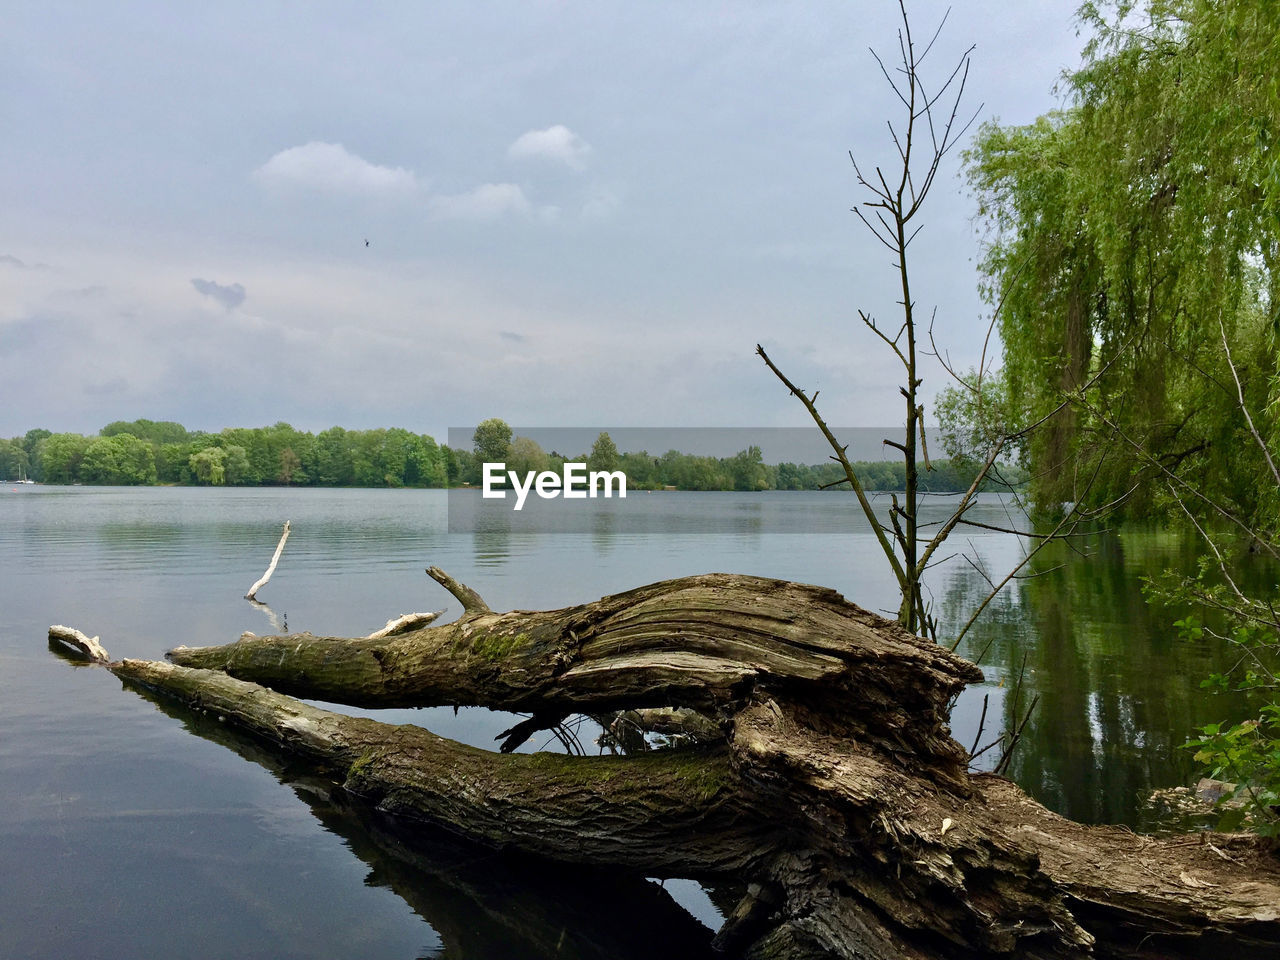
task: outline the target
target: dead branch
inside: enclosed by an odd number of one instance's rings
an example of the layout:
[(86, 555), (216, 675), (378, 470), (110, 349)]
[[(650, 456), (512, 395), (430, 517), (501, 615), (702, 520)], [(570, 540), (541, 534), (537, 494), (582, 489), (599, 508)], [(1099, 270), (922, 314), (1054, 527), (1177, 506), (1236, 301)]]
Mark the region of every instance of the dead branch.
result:
[(252, 601), (256, 599), (257, 592), (268, 583), (276, 568), (290, 532), (290, 522), (286, 520), (283, 527), (283, 532), (267, 568), (261, 579), (254, 583), (246, 594), (245, 599)]
[(79, 630), (61, 625), (49, 626), (48, 635), (50, 641), (58, 644), (62, 650), (75, 657), (94, 662), (105, 663), (109, 661), (109, 655), (97, 636), (90, 637)]
[(433, 566), (426, 569), (427, 574), (443, 586), (457, 599), (462, 603), (465, 614), (476, 614), (488, 612), (489, 608), (477, 592), (471, 588), (457, 581), (438, 567)]

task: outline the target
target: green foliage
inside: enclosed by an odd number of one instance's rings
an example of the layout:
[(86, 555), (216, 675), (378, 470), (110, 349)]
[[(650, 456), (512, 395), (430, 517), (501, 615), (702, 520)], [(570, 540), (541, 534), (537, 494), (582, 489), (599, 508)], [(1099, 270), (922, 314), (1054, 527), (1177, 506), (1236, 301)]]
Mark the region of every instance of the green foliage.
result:
[[(47, 459), (48, 473), (32, 477), (54, 483), (132, 484), (149, 483), (220, 485), (299, 485), (398, 487), (440, 487), (448, 485), (446, 452), (430, 437), (399, 428), (351, 431), (336, 426), (315, 436), (281, 421), (269, 427), (226, 429), (217, 434), (190, 432), (177, 423), (140, 420), (108, 424), (97, 437), (30, 431), (41, 459)], [(24, 463), (26, 440), (0, 441), (0, 479), (7, 463)], [(136, 425), (149, 436), (139, 436), (122, 428)]]
[(0, 482), (18, 479), (30, 473), (30, 465), (28, 455), (19, 437), (12, 439), (0, 439)]
[(1203, 638), (1204, 631), (1198, 618), (1189, 614), (1185, 618), (1174, 621), (1173, 625), (1177, 632), (1178, 638), (1184, 640), (1197, 641)]
[(44, 438), (39, 441), (37, 448), (42, 467), (42, 475), (45, 482), (58, 483), (70, 483), (78, 481), (80, 465), (91, 440), (78, 434), (66, 433), (56, 433)]
[(473, 435), (473, 445), (476, 456), (480, 462), (506, 462), (512, 438), (512, 429), (502, 420), (495, 417), (482, 421), (476, 428)]
[[(810, 466), (784, 462), (775, 468), (765, 467), (766, 471), (772, 470), (776, 490), (815, 490), (845, 483), (843, 470), (836, 462)], [(929, 470), (923, 463), (918, 466), (920, 490), (925, 493), (951, 493), (964, 491), (971, 485), (981, 464), (962, 460), (932, 460)], [(898, 461), (859, 461), (851, 464), (868, 492), (904, 492), (906, 480), (904, 463)], [(1020, 488), (1027, 480), (1026, 471), (1011, 465), (1002, 465), (980, 484), (979, 491), (997, 492)]]
[(481, 479), (480, 474), (481, 469), (477, 455), (473, 451), (463, 450), (455, 450), (445, 445), (442, 449), (448, 486), (462, 485), (467, 483), (474, 484), (479, 483)]
[(443, 449), (429, 435), (415, 435), (413, 451), (406, 466), (406, 486), (444, 487), (448, 485)]
[(1227, 727), (1220, 723), (1208, 724), (1200, 728), (1201, 739), (1188, 743), (1186, 748), (1195, 750), (1195, 759), (1207, 767), (1212, 778), (1235, 784), (1235, 788), (1218, 802), (1225, 815), (1218, 829), (1230, 830), (1246, 825), (1264, 836), (1280, 836), (1280, 706), (1269, 704), (1261, 708), (1259, 716)]
[(690, 491), (733, 490), (732, 475), (717, 458), (693, 456), (669, 449), (659, 460), (657, 467), (657, 477), (662, 485)]
[(192, 454), (189, 458), (189, 466), (198, 484), (220, 486), (226, 482), (226, 472), (224, 464), (225, 452), (221, 447), (211, 446)]
[[(1280, 4), (1222, 0), (1120, 0), (1082, 6), (1080, 20), (1091, 36), (1081, 68), (1064, 80), (1069, 106), (1023, 127), (985, 126), (966, 160), (991, 240), (983, 265), (1004, 348), (1004, 394), (1015, 422), (1046, 421), (1021, 451), (1032, 474), (1031, 499), (1048, 513), (1065, 501), (1104, 503), (1123, 497), (1129, 516), (1223, 512), (1262, 530), (1280, 525), (1280, 485), (1257, 481), (1271, 475), (1264, 445), (1280, 442), (1280, 352), (1280, 164), (1275, 144), (1280, 118)], [(1207, 688), (1249, 693), (1257, 707), (1252, 717), (1206, 726), (1192, 748), (1214, 775), (1236, 781), (1243, 812), (1263, 832), (1280, 832), (1273, 806), (1280, 798), (1280, 727), (1277, 723), (1279, 626), (1270, 602), (1275, 585), (1245, 592), (1229, 582), (1226, 564), (1186, 581), (1160, 581), (1149, 588), (1162, 600), (1197, 609), (1172, 624), (1185, 643), (1198, 643), (1210, 634), (1229, 638), (1241, 655), (1236, 668), (1207, 678)], [(1270, 413), (1255, 417), (1263, 443), (1256, 442), (1246, 414), (1250, 410)]]
[(153, 447), (158, 484), (187, 484), (195, 482), (189, 463), (191, 454), (203, 446), (199, 440), (186, 442), (165, 444)]
[[(1280, 836), (1280, 648), (1280, 624), (1274, 603), (1255, 599), (1245, 594), (1224, 567), (1220, 575), (1206, 562), (1195, 577), (1177, 577), (1169, 574), (1149, 581), (1146, 593), (1164, 603), (1196, 608), (1201, 613), (1188, 613), (1172, 625), (1183, 642), (1198, 642), (1208, 635), (1229, 640), (1238, 655), (1231, 670), (1210, 674), (1199, 686), (1218, 694), (1244, 693), (1255, 708), (1245, 720), (1213, 722), (1199, 727), (1200, 737), (1186, 744), (1210, 777), (1235, 784), (1235, 789), (1219, 802), (1224, 814), (1223, 830), (1243, 825), (1267, 835)], [(1274, 584), (1257, 592), (1274, 596), (1278, 591)]]
[(522, 476), (530, 472), (540, 472), (549, 468), (548, 456), (537, 442), (527, 437), (517, 436), (509, 445), (506, 459), (507, 469), (516, 472)]
[(356, 486), (399, 486), (404, 472), (405, 462), (405, 453), (402, 446), (395, 444), (388, 445), (387, 430), (380, 429), (350, 433), (347, 437), (352, 458), (352, 483)]
[[(184, 440), (162, 443), (117, 430), (119, 423), (108, 425), (96, 438), (70, 434), (40, 435), (36, 442), (50, 471), (47, 483), (338, 486), (387, 487), (441, 487), (480, 483), (480, 454), (438, 445), (433, 438), (398, 428), (351, 431), (336, 426), (314, 435), (283, 423), (257, 428), (228, 428), (216, 434), (189, 432), (179, 425), (140, 420), (135, 424), (152, 425)], [(764, 464), (760, 447), (753, 445), (725, 459), (670, 451), (658, 458), (645, 451), (619, 452), (608, 434), (601, 433), (589, 454), (572, 456), (574, 462), (586, 462), (591, 470), (622, 469), (632, 490), (672, 488), (691, 491), (817, 490), (839, 482), (844, 476), (839, 465)], [(922, 492), (952, 492), (966, 490), (976, 473), (977, 464), (943, 460), (919, 468)], [(530, 437), (504, 441), (503, 460), (517, 472), (560, 470), (566, 458), (557, 453), (548, 454)], [(899, 492), (905, 488), (905, 468), (901, 461), (855, 463), (868, 489)], [(24, 440), (0, 440), (0, 479), (17, 478), (19, 465), (26, 469)], [(1006, 489), (993, 480), (982, 489)], [(1026, 475), (1014, 469), (1013, 482), (1024, 480)], [(501, 440), (501, 427), (491, 435)]]
[(733, 489), (739, 491), (756, 491), (770, 489), (772, 485), (763, 463), (762, 452), (758, 446), (753, 445), (733, 456), (727, 465), (733, 482)]
[(276, 477), (276, 481), (281, 484), (287, 486), (296, 482), (305, 482), (306, 477), (302, 469), (301, 459), (291, 447), (287, 447), (281, 451), (279, 461), (280, 465)]
[(352, 439), (344, 428), (336, 426), (319, 433), (316, 438), (315, 451), (315, 480), (318, 485), (327, 486), (350, 486), (355, 484), (355, 448)]
[(157, 476), (154, 454), (149, 444), (129, 433), (119, 433), (92, 439), (85, 448), (79, 468), (79, 475), (84, 482), (111, 485), (139, 485), (155, 483)]
[(20, 442), (26, 454), (28, 462), (27, 467), (29, 478), (38, 481), (43, 479), (42, 463), (40, 453), (40, 441), (52, 435), (51, 431), (41, 428), (28, 430)]
[(231, 485), (242, 485), (249, 482), (251, 466), (246, 449), (242, 446), (233, 444), (222, 447), (223, 456), (222, 463), (226, 484)]
[(153, 421), (146, 419), (140, 419), (130, 422), (116, 421), (105, 426), (100, 430), (100, 436), (109, 437), (127, 433), (139, 439), (158, 445), (184, 442), (190, 438), (187, 429), (180, 424), (170, 421)]
[(617, 446), (607, 432), (603, 432), (598, 435), (586, 460), (587, 468), (592, 471), (613, 471), (619, 468), (620, 456)]
[(1023, 424), (1017, 422), (1017, 405), (1009, 397), (1003, 372), (989, 373), (980, 378), (976, 369), (968, 372), (964, 379), (965, 383), (973, 385), (972, 389), (961, 386), (946, 387), (935, 399), (934, 412), (941, 426), (940, 437), (942, 449), (954, 465), (977, 468), (985, 462), (990, 451), (1000, 439), (1018, 433)]
[(1105, 502), (1131, 491), (1129, 514), (1159, 514), (1170, 505), (1159, 493), (1168, 471), (1195, 479), (1198, 489), (1248, 517), (1268, 507), (1253, 482), (1260, 452), (1242, 441), (1244, 428), (1222, 340), (1227, 337), (1250, 406), (1276, 403), (1276, 339), (1280, 302), (1280, 166), (1273, 142), (1280, 127), (1280, 5), (1208, 0), (1150, 0), (1145, 4), (1085, 5), (1081, 21), (1093, 34), (1082, 68), (1063, 81), (1070, 106), (1022, 127), (985, 126), (965, 159), (991, 241), (983, 265), (1004, 346), (1005, 394), (1019, 423), (1049, 418), (1024, 451), (1033, 474), (1032, 497), (1044, 509), (1086, 498), (1088, 482), (1095, 502)]

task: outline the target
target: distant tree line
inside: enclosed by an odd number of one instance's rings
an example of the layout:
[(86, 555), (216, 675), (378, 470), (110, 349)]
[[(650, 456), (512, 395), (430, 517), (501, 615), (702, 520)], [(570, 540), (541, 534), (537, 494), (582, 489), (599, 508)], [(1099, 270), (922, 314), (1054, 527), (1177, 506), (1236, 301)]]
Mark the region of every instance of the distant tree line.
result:
[[(589, 470), (623, 470), (630, 489), (674, 489), (696, 491), (816, 490), (840, 485), (844, 478), (843, 469), (835, 462), (813, 465), (789, 463), (765, 464), (760, 447), (753, 445), (729, 457), (700, 456), (670, 450), (657, 456), (646, 451), (620, 452), (608, 433), (599, 434), (590, 452), (567, 456), (555, 451), (545, 452), (533, 439), (514, 435), (510, 427), (498, 418), (481, 422), (473, 437), (474, 451), (451, 451), (459, 481), (479, 485), (483, 461), (502, 461), (518, 473), (547, 470), (559, 473), (565, 461), (586, 462)], [(980, 465), (970, 460), (944, 460), (920, 465), (920, 488), (926, 492), (954, 492), (968, 489)], [(905, 487), (905, 465), (900, 461), (856, 463), (867, 490), (902, 491)], [(982, 488), (986, 490), (1007, 490), (1025, 484), (1027, 474), (1015, 466), (1002, 466)]]
[[(503, 461), (516, 472), (560, 470), (565, 461), (586, 462), (590, 470), (623, 470), (632, 489), (675, 489), (697, 491), (817, 490), (837, 482), (844, 475), (838, 465), (766, 464), (757, 445), (722, 458), (681, 453), (620, 452), (607, 433), (599, 435), (590, 452), (567, 455), (544, 451), (532, 438), (516, 436), (502, 420), (485, 420), (475, 432), (472, 450), (452, 449), (428, 436), (399, 428), (356, 430), (334, 427), (314, 434), (281, 422), (269, 427), (225, 429), (217, 433), (190, 431), (177, 422), (144, 420), (110, 422), (95, 437), (34, 428), (21, 437), (0, 440), (0, 481), (24, 477), (50, 484), (377, 487), (439, 487), (479, 485), (484, 461)], [(960, 462), (937, 461), (921, 472), (923, 488), (937, 493), (964, 489), (972, 482), (973, 468)], [(891, 491), (904, 489), (905, 473), (902, 462), (859, 463), (868, 489)], [(1024, 476), (1012, 467), (1004, 477), (1016, 485)]]
[(432, 437), (397, 428), (356, 431), (335, 427), (313, 434), (282, 423), (260, 428), (229, 428), (217, 433), (187, 430), (180, 423), (142, 419), (130, 422), (116, 421), (102, 428), (97, 437), (32, 429), (23, 437), (0, 441), (0, 478), (18, 477), (20, 469), (37, 482), (127, 485), (151, 484), (280, 486), (441, 487), (448, 482), (447, 454)]

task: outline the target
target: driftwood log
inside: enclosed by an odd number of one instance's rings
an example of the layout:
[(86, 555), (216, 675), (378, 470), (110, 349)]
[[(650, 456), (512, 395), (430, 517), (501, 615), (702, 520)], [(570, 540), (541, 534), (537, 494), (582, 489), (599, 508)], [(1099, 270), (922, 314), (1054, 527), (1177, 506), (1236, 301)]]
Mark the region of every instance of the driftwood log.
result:
[[(432, 927), (443, 941), (441, 956), (473, 958), (562, 958), (566, 960), (611, 960), (646, 957), (680, 960), (713, 960), (711, 933), (657, 885), (630, 873), (499, 853), (432, 825), (383, 813), (347, 790), (328, 770), (315, 771), (269, 742), (219, 720), (217, 715), (191, 710), (176, 700), (124, 681), (135, 691), (196, 735), (230, 749), (244, 759), (260, 765), (293, 790), (300, 802), (370, 868), (365, 885), (390, 888)], [(726, 887), (731, 903), (739, 895)]]
[[(716, 574), (666, 581), (562, 610), (493, 612), (475, 592), (434, 568), (429, 572), (465, 606), (460, 620), (379, 638), (247, 637), (227, 646), (173, 649), (169, 663), (127, 660), (108, 664), (119, 677), (222, 719), (280, 753), (299, 757), (337, 777), (346, 793), (387, 814), (444, 827), (480, 843), (593, 869), (604, 863), (626, 875), (741, 881), (747, 892), (715, 938), (726, 955), (763, 958), (1135, 957), (1280, 957), (1280, 861), (1260, 841), (1248, 836), (1144, 837), (1120, 828), (1080, 826), (1048, 812), (1005, 779), (968, 772), (967, 755), (946, 728), (949, 706), (963, 686), (982, 678), (975, 666), (822, 588), (745, 576)], [(448, 741), (414, 725), (393, 726), (312, 707), (293, 697), (367, 706), (476, 705), (531, 714), (507, 734), (504, 751), (575, 714), (673, 717), (668, 708), (697, 712), (703, 732), (696, 747), (611, 757), (492, 753)]]

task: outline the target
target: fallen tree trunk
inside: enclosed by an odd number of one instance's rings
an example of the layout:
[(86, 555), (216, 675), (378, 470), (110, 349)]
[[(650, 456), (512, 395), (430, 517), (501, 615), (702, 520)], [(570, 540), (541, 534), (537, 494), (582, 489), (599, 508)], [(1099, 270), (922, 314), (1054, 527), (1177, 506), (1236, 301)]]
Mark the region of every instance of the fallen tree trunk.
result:
[[(346, 790), (391, 813), (448, 826), (475, 840), (568, 863), (602, 864), (650, 876), (735, 877), (750, 890), (717, 939), (726, 953), (758, 957), (1160, 957), (1200, 955), (1207, 944), (1231, 944), (1231, 956), (1273, 957), (1280, 948), (1280, 864), (1252, 838), (1216, 837), (1202, 845), (1074, 824), (1051, 814), (1003, 779), (967, 773), (967, 757), (945, 727), (949, 703), (964, 685), (981, 677), (974, 666), (821, 588), (744, 576), (712, 575), (662, 582), (565, 610), (495, 613), (472, 591), (433, 568), (432, 575), (464, 603), (464, 616), (451, 623), (378, 639), (249, 636), (229, 646), (171, 651), (172, 664), (128, 660), (109, 665), (120, 676), (212, 714), (338, 774)], [(533, 717), (509, 731), (506, 749), (571, 714), (690, 708), (724, 732), (719, 745), (622, 757), (504, 756), (464, 747), (412, 726), (394, 727), (301, 704), (289, 695), (370, 706), (456, 704), (528, 711)]]
[(260, 765), (292, 790), (318, 820), (371, 869), (364, 884), (390, 888), (432, 927), (442, 940), (441, 956), (478, 958), (525, 957), (601, 960), (661, 957), (710, 960), (712, 934), (656, 884), (626, 872), (553, 862), (541, 857), (501, 854), (429, 824), (407, 824), (404, 818), (386, 814), (344, 788), (327, 770), (310, 770), (272, 744), (211, 716), (193, 712), (171, 697), (157, 695), (126, 680), (161, 711), (183, 722), (189, 731), (231, 750), (244, 759)]

